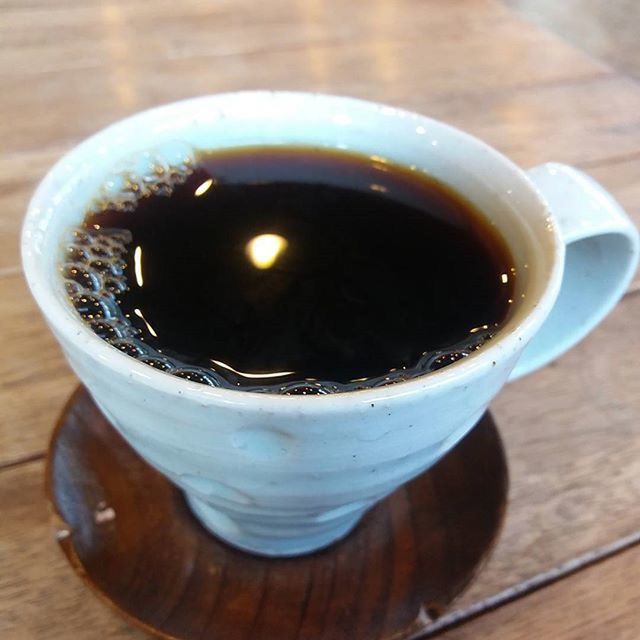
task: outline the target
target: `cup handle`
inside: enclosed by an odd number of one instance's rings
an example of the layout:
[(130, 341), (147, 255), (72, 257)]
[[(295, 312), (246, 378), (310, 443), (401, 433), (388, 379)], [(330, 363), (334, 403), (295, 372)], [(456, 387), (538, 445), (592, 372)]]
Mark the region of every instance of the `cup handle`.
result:
[(588, 334), (611, 310), (627, 289), (638, 265), (639, 243), (638, 231), (625, 212), (610, 194), (594, 180), (579, 170), (563, 164), (548, 163), (533, 168), (527, 172), (547, 203), (557, 223), (566, 246), (564, 270), (560, 293), (550, 314), (538, 332), (524, 350), (510, 377), (514, 380), (542, 367), (568, 350)]

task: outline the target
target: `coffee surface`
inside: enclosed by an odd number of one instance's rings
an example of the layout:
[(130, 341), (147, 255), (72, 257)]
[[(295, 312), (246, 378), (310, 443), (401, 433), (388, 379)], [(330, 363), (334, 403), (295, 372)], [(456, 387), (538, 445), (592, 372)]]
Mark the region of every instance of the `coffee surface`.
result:
[(507, 317), (513, 295), (515, 272), (510, 252), (496, 229), (464, 199), (419, 171), (395, 165), (380, 157), (301, 147), (258, 147), (199, 154), (191, 171), (172, 186), (138, 199), (134, 206), (88, 213), (82, 228), (76, 230), (63, 259), (63, 275), (73, 305), (96, 333), (133, 357), (181, 377), (212, 385), (287, 393), (323, 393), (386, 384), (432, 371), (469, 355), (490, 339)]

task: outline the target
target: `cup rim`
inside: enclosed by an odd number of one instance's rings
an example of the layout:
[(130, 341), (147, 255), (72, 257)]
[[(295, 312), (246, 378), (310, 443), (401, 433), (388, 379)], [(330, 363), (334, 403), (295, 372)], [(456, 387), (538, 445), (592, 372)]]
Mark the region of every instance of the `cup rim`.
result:
[[(21, 248), (23, 267), (28, 285), (41, 311), (56, 333), (73, 343), (81, 342), (84, 350), (93, 359), (98, 359), (120, 376), (135, 378), (136, 382), (176, 398), (190, 399), (207, 404), (255, 405), (262, 407), (286, 407), (294, 410), (307, 409), (315, 402), (326, 408), (331, 404), (340, 405), (355, 402), (374, 405), (378, 402), (434, 391), (456, 380), (463, 382), (481, 375), (495, 366), (498, 352), (517, 353), (533, 336), (544, 320), (560, 289), (564, 248), (558, 228), (543, 197), (524, 171), (508, 158), (485, 142), (453, 126), (421, 114), (381, 103), (344, 96), (311, 92), (249, 90), (199, 96), (146, 109), (115, 122), (82, 141), (56, 162), (38, 185), (29, 203), (21, 234)], [(306, 396), (269, 393), (209, 386), (179, 378), (153, 368), (123, 353), (100, 338), (83, 323), (79, 317), (70, 322), (68, 311), (47, 282), (45, 270), (38, 263), (36, 252), (31, 249), (32, 236), (51, 196), (49, 192), (67, 163), (95, 145), (103, 138), (132, 122), (160, 115), (164, 112), (209, 102), (222, 102), (226, 100), (264, 101), (269, 100), (321, 100), (336, 105), (349, 105), (374, 112), (390, 114), (445, 131), (464, 143), (482, 150), (488, 162), (506, 167), (514, 179), (530, 192), (544, 214), (551, 229), (553, 260), (546, 283), (524, 318), (513, 326), (500, 329), (494, 339), (480, 350), (444, 368), (386, 386)]]

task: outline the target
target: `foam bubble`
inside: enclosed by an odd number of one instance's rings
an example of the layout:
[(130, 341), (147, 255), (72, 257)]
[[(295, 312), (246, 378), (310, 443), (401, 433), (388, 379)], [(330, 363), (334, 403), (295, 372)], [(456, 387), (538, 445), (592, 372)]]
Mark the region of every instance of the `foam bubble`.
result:
[(101, 318), (110, 317), (110, 310), (107, 301), (98, 295), (93, 295), (85, 292), (81, 292), (74, 295), (71, 299), (72, 303), (83, 319), (87, 320), (91, 320), (95, 318)]
[(329, 385), (317, 382), (295, 382), (291, 384), (280, 387), (280, 393), (287, 395), (324, 395), (331, 392)]
[(62, 269), (62, 276), (68, 281), (72, 281), (80, 288), (76, 288), (74, 293), (80, 292), (81, 288), (94, 292), (99, 290), (101, 285), (99, 277), (92, 270), (85, 265), (79, 264), (65, 264)]
[(466, 351), (450, 351), (452, 352), (445, 353), (434, 358), (430, 365), (429, 370), (434, 371), (440, 369), (466, 357), (469, 355)]
[(136, 340), (131, 338), (120, 339), (112, 340), (111, 343), (116, 348), (130, 356), (136, 358), (147, 354), (147, 350), (143, 344)]
[(151, 149), (142, 151), (121, 161), (106, 178), (100, 188), (97, 196), (91, 204), (90, 211), (96, 213), (109, 209), (123, 211), (133, 210), (138, 199), (154, 195), (169, 196), (177, 184), (182, 184), (193, 171), (195, 160), (195, 151), (190, 145), (179, 141), (170, 141)]
[(89, 261), (90, 254), (81, 246), (76, 246), (72, 245), (65, 248), (65, 257), (68, 261), (77, 263), (81, 262), (85, 262)]
[(213, 374), (208, 372), (204, 369), (199, 367), (181, 367), (170, 372), (172, 375), (194, 382), (211, 386), (220, 386), (219, 382)]
[(150, 366), (159, 370), (167, 372), (173, 369), (174, 365), (166, 358), (163, 358), (155, 356), (144, 356), (139, 359)]
[(122, 334), (117, 324), (108, 320), (96, 319), (89, 322), (89, 327), (101, 338), (108, 341), (116, 340), (122, 337)]

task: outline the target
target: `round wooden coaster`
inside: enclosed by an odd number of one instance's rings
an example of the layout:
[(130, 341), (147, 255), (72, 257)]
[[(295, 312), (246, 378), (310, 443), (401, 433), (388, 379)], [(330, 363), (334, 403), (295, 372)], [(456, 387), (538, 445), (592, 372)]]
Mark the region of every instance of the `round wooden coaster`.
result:
[(233, 640), (404, 639), (428, 624), (468, 585), (490, 550), (500, 527), (505, 508), (508, 483), (504, 451), (494, 423), (488, 414), (443, 460), (372, 509), (348, 538), (321, 552), (294, 559), (264, 559), (235, 550), (208, 534), (189, 511), (180, 491), (147, 465), (105, 420), (84, 388), (78, 389), (71, 398), (52, 437), (47, 466), (47, 491), (53, 507), (56, 537), (74, 569), (96, 593), (137, 626), (160, 638)]

